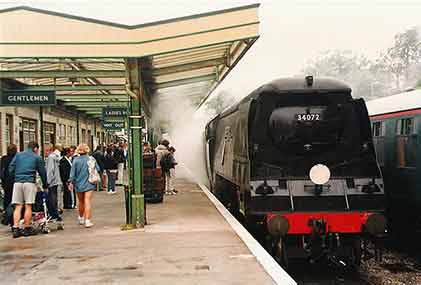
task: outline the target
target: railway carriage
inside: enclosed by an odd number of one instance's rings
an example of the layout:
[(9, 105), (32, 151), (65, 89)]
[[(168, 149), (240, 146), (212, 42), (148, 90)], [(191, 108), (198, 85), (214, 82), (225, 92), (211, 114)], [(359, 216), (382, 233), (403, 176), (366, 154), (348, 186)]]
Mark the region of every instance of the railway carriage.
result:
[(310, 76), (305, 78), (278, 79), (260, 87), (238, 103), (215, 117), (206, 127), (206, 146), (208, 174), (212, 191), (225, 206), (252, 231), (265, 236), (267, 249), (274, 254), (282, 265), (287, 266), (289, 258), (306, 257), (313, 262), (326, 259), (338, 265), (359, 265), (361, 258), (361, 235), (382, 236), (385, 231), (383, 180), (375, 156), (367, 110), (362, 99), (352, 99), (350, 86), (332, 79), (314, 78)]
[(368, 101), (367, 106), (369, 111), (372, 127), (373, 139), (377, 154), (378, 160), (384, 176), (384, 178), (388, 209), (388, 218), (394, 233), (402, 233), (415, 230), (419, 230), (420, 226), (421, 198), (421, 168), (417, 166), (421, 161), (421, 90), (413, 90), (404, 93)]

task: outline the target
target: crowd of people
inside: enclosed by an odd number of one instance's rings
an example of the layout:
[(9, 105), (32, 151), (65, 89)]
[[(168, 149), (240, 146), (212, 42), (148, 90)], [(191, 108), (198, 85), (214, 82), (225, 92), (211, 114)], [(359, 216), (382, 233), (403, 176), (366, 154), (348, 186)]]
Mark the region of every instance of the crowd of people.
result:
[(100, 169), (99, 173), (101, 178), (98, 184), (98, 191), (106, 191), (110, 194), (116, 194), (116, 185), (123, 185), (123, 171), (126, 166), (127, 156), (127, 143), (121, 142), (117, 144), (111, 144), (107, 146), (101, 145), (97, 146), (96, 150), (94, 151), (92, 155), (98, 163)]
[[(126, 164), (127, 150), (127, 144), (123, 142), (98, 146), (91, 157), (89, 145), (83, 144), (64, 148), (58, 144), (45, 150), (47, 154), (45, 161), (39, 154), (40, 146), (35, 142), (30, 142), (25, 150), (18, 153), (16, 145), (12, 144), (7, 148), (7, 154), (1, 158), (0, 176), (4, 192), (3, 209), (9, 209), (13, 207), (13, 215), (9, 221), (4, 221), (11, 225), (13, 237), (28, 236), (35, 234), (31, 226), (32, 206), (35, 202), (37, 193), (43, 188), (44, 192), (48, 193), (47, 200), (48, 213), (51, 219), (58, 222), (62, 221), (63, 209), (78, 209), (79, 214), (77, 223), (88, 228), (93, 227), (91, 199), (93, 191), (107, 191), (111, 194), (116, 193), (116, 179), (119, 184), (123, 184), (123, 170)], [(20, 228), (20, 222), (23, 214), (23, 229)]]
[[(12, 209), (13, 213), (7, 222), (11, 225), (13, 237), (28, 236), (36, 234), (31, 225), (32, 207), (36, 200), (37, 192), (47, 193), (47, 204), (49, 219), (58, 222), (62, 222), (62, 214), (65, 209), (77, 209), (79, 213), (77, 223), (88, 228), (94, 226), (92, 219), (92, 196), (94, 191), (105, 191), (109, 194), (116, 194), (116, 185), (123, 185), (123, 171), (126, 166), (127, 156), (127, 144), (123, 142), (97, 146), (92, 155), (87, 144), (76, 146), (63, 147), (59, 144), (45, 149), (46, 155), (44, 159), (39, 155), (40, 148), (37, 142), (30, 142), (24, 151), (17, 152), (17, 146), (13, 144), (8, 146), (6, 155), (1, 158), (0, 176), (4, 194), (3, 209)], [(175, 149), (168, 140), (160, 140), (159, 144), (154, 150), (147, 141), (143, 146), (143, 154), (153, 154), (154, 160), (154, 168), (158, 169), (165, 178), (165, 194), (170, 195), (178, 194), (173, 183), (177, 162), (174, 157)], [(21, 223), (23, 215), (23, 228)]]

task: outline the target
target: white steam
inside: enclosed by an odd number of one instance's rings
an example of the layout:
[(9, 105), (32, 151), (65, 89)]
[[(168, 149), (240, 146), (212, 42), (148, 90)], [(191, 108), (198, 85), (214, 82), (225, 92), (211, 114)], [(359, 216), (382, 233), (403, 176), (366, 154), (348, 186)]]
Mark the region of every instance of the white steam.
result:
[[(168, 132), (170, 143), (176, 150), (175, 156), (179, 164), (186, 166), (198, 181), (207, 185), (208, 180), (206, 170), (204, 133), (206, 124), (212, 117), (211, 113), (201, 111), (197, 111), (197, 107), (191, 102), (191, 99), (185, 96), (175, 94), (172, 96), (161, 96), (158, 94), (153, 102), (154, 114), (152, 119), (157, 125), (158, 121), (164, 128)], [(176, 170), (177, 176), (181, 175), (183, 172)]]

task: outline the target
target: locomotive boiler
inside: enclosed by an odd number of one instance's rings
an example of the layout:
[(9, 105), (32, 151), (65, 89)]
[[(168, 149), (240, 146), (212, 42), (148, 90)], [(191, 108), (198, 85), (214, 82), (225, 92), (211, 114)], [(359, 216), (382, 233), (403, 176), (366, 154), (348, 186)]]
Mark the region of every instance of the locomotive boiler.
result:
[(361, 239), (368, 236), (374, 238), (381, 237), (386, 232), (386, 221), (384, 217), (384, 186), (373, 145), (369, 118), (364, 99), (352, 99), (350, 86), (336, 80), (309, 76), (304, 78), (278, 79), (262, 86), (233, 106), (221, 113), (207, 124), (205, 133), (208, 174), (212, 191), (228, 210), (247, 226), (255, 234), (265, 236), (266, 247), (285, 268), (291, 258), (304, 257), (313, 262), (327, 260), (340, 266), (359, 265), (361, 260)]

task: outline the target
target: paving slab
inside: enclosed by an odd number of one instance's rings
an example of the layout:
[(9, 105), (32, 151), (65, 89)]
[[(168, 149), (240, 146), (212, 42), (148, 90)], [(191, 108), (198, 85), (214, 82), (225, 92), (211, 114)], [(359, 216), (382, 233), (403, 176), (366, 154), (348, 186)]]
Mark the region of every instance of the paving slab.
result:
[(76, 224), (77, 210), (68, 210), (64, 213), (65, 227), (64, 231), (53, 231), (49, 234), (13, 239), (6, 227), (0, 226), (0, 284), (91, 284), (260, 284), (275, 284), (272, 279), (198, 186), (187, 178), (179, 177), (175, 182), (175, 186), (179, 191), (178, 195), (166, 196), (163, 204), (147, 204), (148, 225), (143, 229), (127, 231), (121, 231), (120, 226), (124, 221), (124, 195), (120, 186), (116, 195), (109, 195), (104, 192), (95, 192), (93, 199), (93, 220), (95, 227), (87, 229)]

